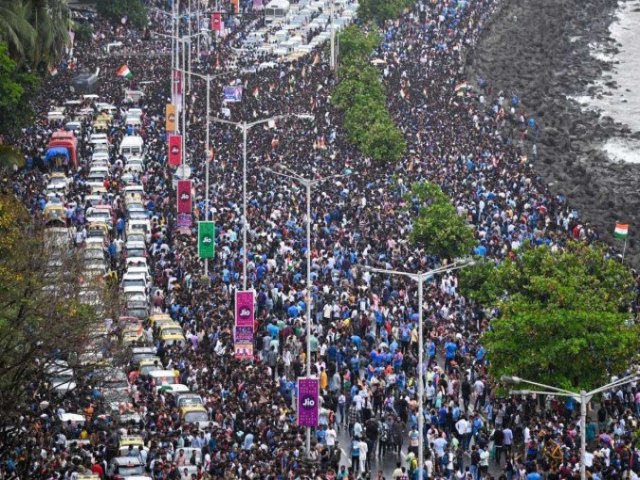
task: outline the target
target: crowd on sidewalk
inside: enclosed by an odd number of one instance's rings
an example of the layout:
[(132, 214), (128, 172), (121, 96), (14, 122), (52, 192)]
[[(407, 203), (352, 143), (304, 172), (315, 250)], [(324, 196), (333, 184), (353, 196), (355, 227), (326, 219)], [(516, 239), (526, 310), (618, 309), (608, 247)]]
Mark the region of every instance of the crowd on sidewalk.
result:
[[(552, 195), (531, 166), (530, 140), (536, 137), (536, 123), (514, 98), (479, 81), (476, 90), (459, 89), (464, 64), (498, 3), (492, 0), (424, 0), (403, 17), (382, 27), (383, 44), (375, 53), (389, 97), (388, 108), (408, 142), (408, 154), (396, 165), (373, 163), (349, 143), (330, 97), (336, 79), (320, 52), (252, 74), (241, 71), (249, 66), (229, 48), (254, 17), (238, 22), (238, 30), (194, 59), (194, 71), (219, 74), (232, 64), (236, 69), (212, 81), (212, 113), (239, 123), (287, 114), (312, 114), (313, 122), (292, 117), (257, 126), (248, 133), (248, 252), (242, 250), (242, 134), (235, 127), (215, 124), (210, 133), (216, 155), (210, 166), (210, 216), (216, 224), (216, 257), (205, 280), (194, 233), (177, 232), (172, 167), (168, 166), (164, 112), (170, 90), (170, 55), (143, 55), (167, 50), (167, 40), (147, 40), (132, 28), (102, 26), (91, 44), (76, 46), (76, 68), (102, 69), (99, 97), (120, 106), (125, 81), (114, 76), (123, 63), (136, 75), (130, 86), (145, 82), (143, 126), (136, 130), (146, 141), (145, 173), (135, 180), (144, 185), (151, 224), (153, 277), (162, 298), (152, 306), (180, 323), (189, 342), (185, 348), (155, 343), (163, 365), (180, 371), (180, 381), (203, 398), (212, 422), (205, 428), (182, 426), (176, 407), (141, 376), (131, 384), (132, 407), (144, 420), (134, 426), (150, 447), (145, 459), (149, 474), (156, 480), (179, 478), (182, 463), (173, 459), (175, 450), (198, 447), (203, 455), (195, 478), (322, 479), (382, 478), (385, 465), (397, 465), (391, 479), (417, 479), (418, 428), (417, 409), (418, 320), (416, 287), (408, 281), (367, 272), (361, 266), (422, 272), (439, 266), (441, 261), (407, 242), (414, 208), (405, 196), (414, 181), (427, 180), (438, 183), (475, 230), (476, 254), (499, 260), (516, 254), (525, 241), (561, 249), (566, 239), (594, 240), (598, 234), (558, 195)], [(460, 294), (455, 273), (438, 275), (426, 286), (424, 307), (426, 428), (424, 478), (576, 479), (579, 463), (579, 431), (574, 403), (551, 399), (499, 398), (487, 376), (485, 352), (479, 340), (492, 315)], [(591, 479), (636, 478), (640, 457), (632, 441), (636, 428), (640, 386), (632, 384), (607, 395), (587, 424), (588, 468)], [(320, 426), (314, 430), (310, 453), (305, 451), (305, 431), (297, 426), (292, 401), (295, 378), (306, 373), (306, 284), (305, 189), (261, 168), (284, 165), (303, 176), (317, 179), (334, 174), (349, 175), (320, 185), (312, 194), (311, 276), (312, 286), (311, 364), (321, 384)], [(117, 433), (98, 419), (101, 394), (93, 392), (96, 408), (82, 434), (93, 439), (81, 452), (55, 443), (56, 424), (46, 427), (52, 435), (35, 435), (29, 452), (40, 452), (29, 478), (70, 478), (84, 466), (105, 472), (107, 460), (101, 446)], [(194, 76), (187, 98), (187, 160), (193, 170), (195, 219), (205, 219), (205, 84)], [(257, 323), (254, 362), (233, 359), (234, 292), (242, 287), (243, 255), (247, 257), (248, 287), (256, 291)], [(14, 191), (35, 214), (41, 209), (45, 177), (35, 168), (14, 175)], [(19, 145), (34, 162), (42, 156), (53, 127), (43, 119), (27, 130)], [(46, 97), (37, 104), (44, 113), (52, 100), (66, 99), (71, 70), (47, 81)], [(136, 56), (102, 55), (99, 47), (115, 38), (136, 45)], [(223, 105), (222, 87), (236, 82), (244, 86), (242, 102)], [(84, 206), (86, 171), (80, 168), (74, 177), (73, 199)], [(24, 451), (3, 458), (2, 470), (9, 478)], [(108, 135), (115, 144), (129, 128), (116, 118)], [(124, 171), (115, 168), (107, 190), (118, 196)], [(75, 412), (84, 402), (69, 397), (60, 408)], [(338, 444), (341, 430), (349, 431), (350, 444)], [(90, 154), (90, 146), (83, 140), (81, 157)]]

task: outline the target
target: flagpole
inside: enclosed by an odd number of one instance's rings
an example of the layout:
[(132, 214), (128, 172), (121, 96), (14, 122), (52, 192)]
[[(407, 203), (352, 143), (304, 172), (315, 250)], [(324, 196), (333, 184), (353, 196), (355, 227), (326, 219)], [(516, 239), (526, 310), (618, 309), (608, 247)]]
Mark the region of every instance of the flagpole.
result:
[(627, 242), (628, 235), (626, 236), (625, 237), (623, 249), (622, 256), (622, 264), (624, 264), (624, 259), (626, 250)]

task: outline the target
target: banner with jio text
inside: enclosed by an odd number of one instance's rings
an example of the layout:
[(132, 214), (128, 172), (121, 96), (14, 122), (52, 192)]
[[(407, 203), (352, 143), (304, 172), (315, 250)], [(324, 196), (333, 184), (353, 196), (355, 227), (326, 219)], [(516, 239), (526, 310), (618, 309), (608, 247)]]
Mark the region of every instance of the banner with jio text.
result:
[(234, 357), (240, 360), (249, 360), (253, 359), (253, 352), (254, 354), (253, 345), (254, 339), (253, 326), (236, 326), (234, 329)]
[(182, 162), (182, 135), (170, 134), (168, 137), (168, 164), (171, 166), (179, 166)]
[(166, 132), (177, 132), (177, 121), (176, 123), (177, 110), (176, 105), (172, 104), (166, 104)]
[(235, 327), (251, 327), (253, 330), (254, 324), (254, 290), (249, 290), (247, 291), (236, 291), (235, 296)]
[(317, 378), (306, 377), (306, 378), (298, 378), (298, 426), (307, 427), (318, 427), (319, 407), (319, 382)]
[(191, 213), (192, 211), (191, 180), (179, 180), (177, 183), (177, 213)]
[(221, 12), (213, 12), (211, 18), (211, 30), (218, 31), (222, 30), (221, 29), (222, 16)]
[(198, 224), (198, 254), (199, 258), (213, 259), (215, 255), (215, 226), (213, 221), (200, 221)]

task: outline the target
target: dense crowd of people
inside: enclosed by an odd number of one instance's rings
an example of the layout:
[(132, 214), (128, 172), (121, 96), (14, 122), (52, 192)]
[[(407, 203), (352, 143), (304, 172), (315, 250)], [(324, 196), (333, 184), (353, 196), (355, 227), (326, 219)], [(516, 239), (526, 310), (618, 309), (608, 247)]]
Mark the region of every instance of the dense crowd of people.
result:
[[(423, 0), (401, 18), (382, 27), (383, 43), (374, 55), (389, 96), (388, 107), (408, 143), (407, 157), (396, 165), (373, 163), (348, 142), (340, 113), (330, 103), (336, 79), (320, 52), (250, 74), (249, 68), (265, 59), (240, 58), (232, 48), (261, 15), (247, 12), (231, 34), (202, 51), (192, 69), (218, 75), (211, 84), (213, 114), (238, 123), (289, 114), (312, 114), (313, 122), (291, 116), (257, 126), (248, 132), (248, 177), (247, 252), (242, 246), (242, 132), (232, 126), (212, 122), (211, 141), (216, 157), (210, 164), (210, 204), (205, 204), (205, 84), (194, 76), (187, 96), (187, 156), (195, 188), (194, 219), (205, 220), (207, 208), (216, 225), (216, 256), (205, 279), (194, 232), (177, 231), (172, 167), (168, 166), (164, 112), (170, 93), (170, 53), (167, 39), (147, 39), (137, 30), (96, 21), (93, 41), (75, 46), (74, 67), (49, 80), (37, 110), (45, 113), (50, 104), (70, 97), (69, 80), (77, 69), (102, 70), (98, 97), (124, 108), (122, 88), (144, 84), (144, 122), (135, 132), (145, 138), (145, 172), (134, 180), (143, 183), (152, 231), (151, 245), (154, 285), (159, 289), (152, 310), (166, 312), (182, 325), (188, 343), (186, 348), (155, 342), (162, 365), (179, 371), (181, 382), (203, 397), (212, 421), (207, 427), (181, 425), (176, 407), (143, 376), (131, 382), (132, 409), (141, 416), (138, 424), (128, 427), (142, 433), (149, 448), (144, 460), (153, 479), (175, 479), (189, 459), (175, 460), (174, 451), (193, 446), (202, 452), (195, 478), (306, 478), (339, 479), (376, 478), (417, 479), (418, 438), (425, 438), (425, 478), (455, 478), (560, 479), (577, 478), (579, 433), (574, 403), (548, 399), (498, 397), (486, 372), (486, 354), (479, 340), (492, 315), (460, 295), (455, 273), (438, 275), (427, 285), (424, 302), (426, 370), (418, 375), (417, 291), (402, 278), (373, 274), (359, 267), (370, 266), (417, 272), (439, 267), (441, 260), (407, 242), (415, 207), (405, 197), (413, 181), (430, 180), (440, 185), (475, 230), (477, 254), (498, 260), (514, 255), (526, 241), (558, 248), (569, 238), (588, 240), (598, 236), (560, 196), (551, 195), (531, 166), (531, 140), (537, 136), (535, 121), (517, 100), (479, 81), (476, 91), (460, 89), (464, 63), (499, 3), (492, 0)], [(590, 478), (635, 478), (640, 458), (632, 440), (640, 397), (634, 383), (607, 395), (587, 425), (588, 467)], [(57, 443), (56, 424), (46, 427), (50, 435), (33, 434), (38, 453), (26, 478), (72, 478), (85, 467), (102, 474), (107, 470), (105, 446), (118, 431), (100, 419), (100, 391), (95, 389), (87, 424), (71, 437), (92, 439), (83, 448)], [(305, 451), (305, 431), (297, 426), (292, 400), (297, 377), (306, 374), (306, 300), (312, 297), (311, 364), (321, 388), (320, 426), (314, 430), (310, 451)], [(256, 292), (255, 360), (237, 361), (233, 354), (234, 292), (241, 288), (245, 254), (248, 287)], [(311, 292), (306, 291), (305, 189), (268, 171), (281, 165), (313, 180), (340, 173), (347, 176), (317, 184), (312, 194)], [(14, 191), (35, 214), (42, 209), (45, 176), (34, 167), (15, 174)], [(41, 117), (18, 141), (30, 163), (36, 166), (56, 125)], [(75, 174), (71, 197), (79, 205), (85, 205), (87, 171), (82, 165)], [(115, 152), (108, 191), (118, 197), (125, 171)], [(424, 378), (426, 429), (418, 432), (417, 381)], [(10, 479), (25, 457), (17, 451), (2, 458), (2, 473)], [(222, 88), (231, 83), (243, 85), (243, 101), (223, 104)], [(108, 134), (115, 145), (128, 131), (118, 114)], [(87, 404), (72, 394), (58, 409), (87, 412)], [(120, 39), (130, 50), (103, 55), (104, 45)], [(135, 76), (131, 83), (115, 77), (116, 68), (126, 63)], [(86, 123), (79, 157), (91, 156)], [(72, 225), (82, 227), (82, 218), (72, 217)], [(153, 17), (161, 27), (168, 19)]]

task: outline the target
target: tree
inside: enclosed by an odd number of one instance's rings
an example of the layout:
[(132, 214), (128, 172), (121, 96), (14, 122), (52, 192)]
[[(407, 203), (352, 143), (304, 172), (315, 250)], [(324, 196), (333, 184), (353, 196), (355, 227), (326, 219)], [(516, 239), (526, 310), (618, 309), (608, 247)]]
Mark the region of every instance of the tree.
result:
[(448, 198), (437, 185), (430, 182), (413, 183), (409, 198), (413, 204), (412, 210), (416, 212), (410, 235), (410, 241), (415, 245), (421, 246), (425, 251), (444, 259), (451, 259), (470, 254), (475, 243), (472, 229), (458, 213)]
[(388, 115), (368, 127), (362, 140), (361, 147), (364, 154), (379, 162), (396, 162), (402, 158), (406, 150), (406, 142), (401, 132), (397, 129), (392, 120)]
[(386, 22), (384, 21), (394, 19), (400, 16), (406, 8), (412, 7), (416, 3), (415, 0), (360, 0), (358, 7), (358, 17), (364, 21), (374, 21), (380, 24)]
[(36, 32), (32, 25), (29, 23), (27, 10), (21, 1), (9, 0), (0, 0), (0, 40), (7, 43), (14, 59), (22, 59), (26, 58), (27, 52), (32, 48), (35, 43)]
[(57, 64), (64, 53), (65, 48), (69, 43), (69, 31), (72, 25), (69, 9), (66, 0), (25, 0), (29, 22), (37, 33), (35, 37), (34, 47), (29, 56), (30, 62), (33, 67), (44, 67)]
[(0, 0), (0, 40), (7, 43), (11, 58), (21, 67), (26, 64), (32, 69), (40, 68), (43, 72), (45, 67), (56, 64), (61, 57), (69, 40), (68, 32), (71, 25), (69, 10), (66, 0)]
[(344, 68), (343, 80), (336, 86), (332, 96), (332, 103), (340, 109), (345, 111), (353, 107), (359, 95), (369, 98), (378, 105), (384, 106), (386, 101), (386, 93), (378, 75), (378, 71), (373, 67), (369, 65), (360, 68), (354, 67)]
[(33, 111), (29, 104), (30, 99), (34, 96), (39, 86), (39, 82), (36, 76), (30, 73), (26, 73), (20, 69), (15, 61), (10, 58), (6, 44), (0, 42), (0, 133), (7, 134), (17, 133), (19, 129), (28, 124), (33, 118)]
[(97, 12), (114, 23), (120, 23), (125, 16), (127, 21), (136, 27), (141, 28), (147, 25), (147, 10), (144, 4), (143, 0), (104, 0), (96, 3), (96, 8)]
[(381, 39), (379, 33), (375, 30), (366, 32), (355, 25), (350, 25), (340, 32), (338, 41), (340, 46), (340, 56), (341, 64), (349, 66), (355, 63), (366, 63), (374, 50), (380, 43)]
[(516, 258), (506, 260), (496, 267), (486, 263), (461, 273), (461, 292), (498, 309), (499, 314), (481, 340), (486, 348), (490, 374), (497, 379), (504, 375), (515, 375), (545, 384), (573, 390), (590, 390), (607, 382), (611, 375), (623, 373), (635, 361), (640, 343), (638, 328), (630, 319), (629, 305), (634, 292), (634, 280), (629, 270), (614, 259), (607, 257), (604, 247), (571, 242), (562, 251), (553, 253), (548, 247), (526, 247)]
[[(91, 332), (98, 319), (95, 309), (81, 300), (80, 294), (81, 288), (80, 282), (82, 262), (65, 247), (65, 242), (53, 242), (54, 234), (32, 223), (29, 214), (13, 196), (0, 193), (0, 410), (0, 455), (18, 445), (25, 445), (24, 432), (16, 431), (16, 426), (28, 425), (40, 416), (39, 402), (53, 400), (52, 377), (46, 372), (61, 360), (71, 361), (89, 342)], [(62, 265), (51, 268), (49, 260), (54, 259)], [(85, 372), (80, 372), (77, 382), (81, 384)]]

